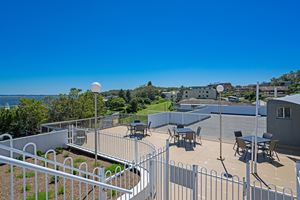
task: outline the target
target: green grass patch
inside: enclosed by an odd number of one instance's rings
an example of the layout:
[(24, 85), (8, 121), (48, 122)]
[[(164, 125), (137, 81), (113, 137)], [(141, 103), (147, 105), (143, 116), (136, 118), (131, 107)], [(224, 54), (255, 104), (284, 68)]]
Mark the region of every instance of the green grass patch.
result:
[[(33, 172), (26, 172), (25, 174), (26, 178), (30, 178), (35, 176), (35, 173)], [(21, 174), (15, 177), (18, 179), (22, 179), (23, 178), (23, 174)]]
[(138, 111), (137, 114), (140, 115), (146, 115), (151, 114), (157, 112), (171, 111), (169, 109), (171, 105), (171, 101), (164, 101), (166, 102), (162, 102), (154, 104), (146, 105), (146, 108)]
[[(46, 197), (46, 192), (39, 192), (38, 195), (38, 200), (47, 200)], [(53, 191), (49, 191), (48, 194), (48, 199), (50, 199), (54, 198), (54, 193)], [(35, 194), (32, 194), (32, 195), (26, 198), (26, 200), (36, 200), (35, 198)]]
[(117, 168), (118, 168), (118, 171), (117, 172), (124, 170), (124, 165), (118, 164), (113, 164), (105, 168), (105, 172), (110, 171), (111, 173), (115, 173)]
[(86, 159), (81, 157), (78, 157), (74, 159), (74, 163), (81, 163), (86, 162)]

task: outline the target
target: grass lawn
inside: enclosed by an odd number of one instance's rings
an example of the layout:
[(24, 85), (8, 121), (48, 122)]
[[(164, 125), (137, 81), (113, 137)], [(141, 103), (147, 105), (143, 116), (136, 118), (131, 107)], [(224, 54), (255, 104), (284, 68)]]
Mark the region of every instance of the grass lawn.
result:
[(161, 111), (169, 111), (169, 108), (171, 104), (171, 101), (165, 101), (165, 102), (154, 104), (147, 105), (146, 109), (140, 110), (136, 113), (139, 115), (145, 115)]

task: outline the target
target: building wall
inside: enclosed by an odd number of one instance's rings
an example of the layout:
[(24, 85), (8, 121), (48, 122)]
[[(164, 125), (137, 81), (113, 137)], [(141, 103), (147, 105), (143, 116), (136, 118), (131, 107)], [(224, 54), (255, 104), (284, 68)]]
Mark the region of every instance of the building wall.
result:
[[(271, 133), (274, 135), (274, 139), (279, 140), (279, 144), (291, 146), (300, 147), (300, 105), (283, 101), (277, 100), (269, 100), (267, 104), (267, 132)], [(283, 119), (277, 118), (277, 108), (279, 107), (290, 107), (291, 109), (291, 115), (290, 119)]]
[(201, 87), (197, 88), (193, 88), (186, 90), (183, 91), (183, 99), (193, 98), (204, 99), (216, 99), (217, 97), (217, 92), (214, 88), (210, 87)]

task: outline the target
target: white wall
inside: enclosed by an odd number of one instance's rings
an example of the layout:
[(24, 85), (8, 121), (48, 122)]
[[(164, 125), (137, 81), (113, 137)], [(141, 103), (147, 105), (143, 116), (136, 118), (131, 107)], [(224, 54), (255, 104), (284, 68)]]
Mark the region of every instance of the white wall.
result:
[[(57, 147), (64, 147), (67, 143), (68, 134), (67, 130), (61, 130), (59, 131), (54, 131), (52, 132), (35, 135), (19, 138), (13, 139), (13, 147), (17, 149), (22, 150), (25, 145), (30, 142), (32, 142), (36, 144), (37, 148), (37, 150), (42, 150), (40, 151), (45, 152), (50, 149), (54, 149)], [(9, 152), (0, 148), (0, 155), (2, 155), (9, 156)], [(4, 145), (9, 146), (9, 140), (4, 140), (6, 141), (1, 141), (0, 144)], [(28, 146), (27, 151), (33, 153), (32, 148), (33, 147), (29, 147)], [(20, 156), (18, 155), (14, 155), (14, 157)]]

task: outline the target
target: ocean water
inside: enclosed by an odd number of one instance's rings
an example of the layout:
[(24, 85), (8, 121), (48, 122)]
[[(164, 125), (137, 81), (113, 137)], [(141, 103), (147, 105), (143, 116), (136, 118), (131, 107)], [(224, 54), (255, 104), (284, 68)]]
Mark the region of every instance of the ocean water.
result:
[(48, 96), (49, 95), (0, 95), (0, 107), (3, 107), (7, 105), (8, 104), (10, 106), (15, 106), (19, 104), (21, 98), (28, 98), (32, 99), (41, 100)]

